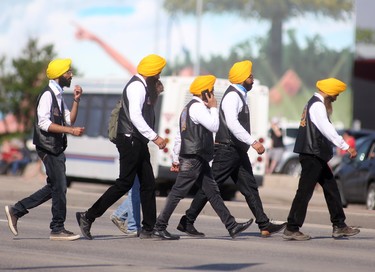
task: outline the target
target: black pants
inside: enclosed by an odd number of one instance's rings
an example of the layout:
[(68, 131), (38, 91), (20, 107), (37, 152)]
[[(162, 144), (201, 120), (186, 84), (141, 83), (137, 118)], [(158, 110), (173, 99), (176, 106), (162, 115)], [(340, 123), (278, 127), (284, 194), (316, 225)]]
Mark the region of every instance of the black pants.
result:
[(299, 158), (302, 168), (301, 176), (299, 180), (298, 188), (294, 199), (291, 208), (288, 218), (287, 229), (291, 231), (298, 231), (303, 224), (306, 216), (308, 204), (313, 194), (316, 184), (319, 182), (323, 189), (324, 195), (328, 208), (330, 214), (330, 218), (333, 225), (341, 228), (346, 226), (345, 221), (346, 218), (343, 210), (339, 191), (335, 180), (331, 170), (326, 162), (316, 157), (316, 156), (301, 154)]
[(150, 161), (150, 155), (147, 144), (142, 142), (136, 138), (131, 139), (122, 135), (118, 135), (119, 139), (116, 144), (120, 157), (120, 172), (119, 177), (116, 181), (93, 205), (87, 212), (86, 217), (90, 220), (94, 220), (104, 214), (104, 212), (120, 198), (130, 190), (134, 182), (135, 176), (138, 175), (140, 183), (140, 195), (142, 207), (143, 221), (142, 220), (143, 229), (150, 231), (153, 229), (156, 219), (155, 179)]
[(180, 158), (180, 169), (176, 181), (168, 195), (165, 206), (163, 210), (158, 217), (156, 222), (155, 229), (160, 230), (166, 230), (170, 217), (177, 206), (180, 200), (186, 196), (195, 182), (199, 187), (205, 193), (213, 208), (220, 218), (228, 230), (232, 229), (237, 223), (225, 205), (220, 193), (217, 183), (213, 180), (212, 171), (208, 162), (197, 156), (187, 158)]
[(65, 163), (66, 159), (64, 153), (57, 155), (48, 154), (37, 147), (37, 152), (39, 157), (43, 162), (46, 170), (47, 178), (46, 180), (47, 184), (42, 188), (31, 195), (17, 202), (13, 208), (16, 216), (21, 217), (28, 213), (28, 210), (40, 205), (52, 198), (52, 206), (51, 210), (52, 214), (52, 220), (50, 224), (50, 229), (54, 232), (60, 232), (65, 228), (64, 223), (66, 219), (66, 201), (67, 183), (65, 174), (66, 170)]
[[(264, 212), (258, 190), (258, 186), (253, 174), (251, 164), (247, 152), (238, 150), (234, 147), (229, 145), (216, 144), (212, 169), (215, 180), (219, 185), (223, 183), (230, 177), (236, 184), (239, 190), (245, 197), (247, 204), (254, 215), (257, 223), (260, 229), (266, 228), (269, 223), (269, 219)], [(199, 190), (195, 196), (190, 208), (186, 212), (187, 219), (192, 223), (195, 221), (207, 202), (207, 198), (203, 190)]]

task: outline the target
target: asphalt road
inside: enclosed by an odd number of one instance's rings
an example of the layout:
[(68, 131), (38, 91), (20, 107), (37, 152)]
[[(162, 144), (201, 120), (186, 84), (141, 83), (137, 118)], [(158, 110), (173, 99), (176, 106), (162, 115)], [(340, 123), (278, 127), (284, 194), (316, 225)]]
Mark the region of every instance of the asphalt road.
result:
[[(54, 242), (49, 240), (50, 201), (32, 210), (29, 214), (19, 220), (19, 235), (15, 238), (8, 229), (3, 207), (0, 211), (0, 271), (331, 271), (373, 271), (375, 266), (373, 255), (375, 244), (375, 211), (367, 211), (362, 205), (353, 205), (346, 209), (347, 224), (361, 226), (361, 233), (353, 238), (336, 240), (331, 237), (332, 229), (329, 222), (329, 217), (322, 193), (318, 188), (310, 204), (307, 218), (302, 230), (312, 236), (313, 240), (302, 242), (283, 241), (281, 234), (276, 234), (269, 238), (261, 238), (255, 223), (248, 230), (236, 239), (231, 239), (224, 227), (208, 204), (195, 225), (198, 229), (206, 233), (206, 237), (199, 239), (184, 235), (177, 241), (142, 240), (137, 238), (127, 238), (110, 222), (109, 217), (116, 205), (112, 207), (100, 218), (92, 226), (93, 241), (82, 239), (70, 242)], [(270, 218), (278, 222), (285, 220), (295, 191), (296, 181), (289, 177), (271, 176), (266, 178), (264, 186), (259, 189), (266, 212)], [(75, 219), (75, 212), (87, 209), (108, 186), (76, 183), (68, 191), (68, 211), (66, 228), (78, 234), (79, 229)], [(29, 194), (44, 185), (43, 176), (28, 176), (21, 178), (0, 176), (0, 205), (4, 207)], [(227, 202), (228, 207), (239, 222), (245, 221), (252, 216), (242, 198), (238, 196), (235, 201)], [(190, 203), (191, 199), (183, 199), (170, 220), (169, 232), (182, 234), (175, 229), (179, 219)], [(158, 211), (163, 208), (164, 198), (157, 198)]]

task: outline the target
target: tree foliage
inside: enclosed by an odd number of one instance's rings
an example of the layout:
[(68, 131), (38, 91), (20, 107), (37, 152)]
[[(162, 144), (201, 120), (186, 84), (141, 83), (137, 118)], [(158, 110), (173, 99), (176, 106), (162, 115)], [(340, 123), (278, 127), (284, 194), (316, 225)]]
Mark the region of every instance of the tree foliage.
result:
[[(263, 0), (202, 0), (203, 12), (218, 14), (223, 13), (232, 13), (240, 16), (244, 18), (255, 18), (269, 21), (271, 25), (270, 28), (270, 43), (266, 53), (272, 63), (272, 70), (278, 77), (283, 73), (282, 68), (282, 26), (285, 21), (294, 17), (301, 16), (309, 13), (317, 15), (329, 16), (334, 19), (339, 20), (347, 18), (351, 13), (353, 9), (353, 0)], [(196, 10), (196, 0), (164, 0), (164, 8), (173, 16), (190, 14), (195, 14)]]
[(6, 58), (4, 55), (0, 61), (0, 99), (1, 109), (3, 113), (13, 112), (18, 120), (24, 127), (26, 132), (30, 132), (32, 127), (32, 121), (34, 114), (35, 101), (42, 87), (47, 84), (47, 79), (45, 75), (46, 68), (50, 60), (56, 55), (54, 52), (53, 45), (47, 45), (40, 48), (36, 39), (30, 39), (20, 56), (10, 61), (11, 65), (7, 70), (6, 65)]

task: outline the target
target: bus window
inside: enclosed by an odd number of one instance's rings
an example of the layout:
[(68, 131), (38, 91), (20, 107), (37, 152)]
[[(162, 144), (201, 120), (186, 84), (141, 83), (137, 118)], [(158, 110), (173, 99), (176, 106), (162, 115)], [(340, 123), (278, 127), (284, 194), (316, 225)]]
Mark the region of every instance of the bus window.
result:
[(100, 136), (101, 128), (103, 125), (103, 113), (102, 115), (104, 105), (103, 101), (104, 99), (104, 95), (90, 95), (89, 104), (87, 115), (87, 123), (85, 124), (86, 130), (85, 129), (85, 134), (90, 137), (96, 137)]

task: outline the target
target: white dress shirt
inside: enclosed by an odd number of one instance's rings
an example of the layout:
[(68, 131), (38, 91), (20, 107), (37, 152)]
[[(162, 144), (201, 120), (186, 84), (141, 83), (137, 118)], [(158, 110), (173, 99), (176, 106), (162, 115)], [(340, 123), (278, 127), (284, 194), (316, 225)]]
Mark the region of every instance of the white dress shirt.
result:
[[(143, 117), (142, 112), (143, 105), (145, 101), (146, 91), (144, 85), (138, 81), (133, 81), (127, 88), (127, 98), (129, 102), (129, 113), (131, 122), (144, 137), (150, 140), (156, 139), (157, 134), (147, 123)], [(144, 79), (140, 74), (135, 75), (147, 86), (147, 85)]]
[[(199, 97), (194, 96), (193, 99), (198, 101), (198, 103), (194, 103), (190, 106), (189, 111), (189, 115), (191, 120), (196, 124), (200, 124), (213, 133), (217, 133), (219, 126), (219, 119), (218, 108), (212, 107), (209, 109)], [(172, 154), (172, 159), (173, 163), (178, 164), (179, 162), (178, 158), (179, 156), (181, 145), (181, 137), (179, 127), (176, 134), (174, 146)]]
[[(38, 121), (38, 125), (41, 130), (48, 132), (48, 129), (52, 122), (50, 119), (50, 113), (52, 102), (52, 97), (51, 92), (47, 91), (41, 96), (37, 109)], [(63, 91), (63, 89), (59, 86), (57, 82), (53, 80), (49, 80), (49, 87), (51, 88), (55, 95), (59, 106), (60, 112), (61, 110), (61, 103), (64, 103), (64, 111), (65, 121), (67, 125), (71, 125), (70, 114), (70, 112), (62, 97)]]
[(318, 97), (323, 103), (314, 103), (310, 108), (309, 112), (311, 121), (326, 138), (330, 141), (337, 147), (343, 150), (348, 150), (349, 146), (345, 141), (342, 136), (339, 135), (332, 124), (329, 120), (327, 116), (327, 112), (326, 108), (324, 104), (324, 100), (323, 96), (318, 93), (315, 93), (314, 96)]
[[(221, 103), (221, 107), (224, 113), (225, 119), (229, 130), (238, 140), (247, 144), (248, 145), (252, 145), (256, 140), (252, 135), (247, 132), (245, 128), (241, 125), (238, 119), (238, 114), (242, 111), (243, 103), (241, 99), (236, 92), (229, 92), (223, 99)], [(234, 84), (231, 85), (238, 90), (243, 96), (247, 105), (247, 93), (240, 89)]]

